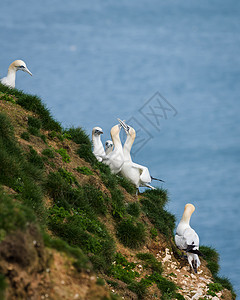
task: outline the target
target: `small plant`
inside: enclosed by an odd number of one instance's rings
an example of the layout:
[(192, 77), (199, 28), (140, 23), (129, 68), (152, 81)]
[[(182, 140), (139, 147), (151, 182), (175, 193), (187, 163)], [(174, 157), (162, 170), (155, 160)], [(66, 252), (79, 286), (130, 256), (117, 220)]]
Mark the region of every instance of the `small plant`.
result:
[(163, 270), (161, 262), (158, 262), (156, 258), (150, 253), (139, 253), (135, 256), (138, 258), (144, 261), (145, 262), (144, 267), (147, 268), (151, 269), (153, 272), (157, 272), (157, 273), (161, 274)]
[(71, 128), (64, 130), (64, 134), (63, 135), (67, 137), (72, 139), (76, 144), (85, 144), (91, 147), (91, 142), (88, 135), (86, 133), (83, 129), (79, 127), (77, 128), (71, 127)]
[(68, 154), (66, 149), (61, 148), (57, 150), (54, 150), (62, 156), (62, 161), (68, 163), (71, 161), (70, 158), (70, 156)]
[(93, 166), (97, 161), (97, 160), (93, 153), (92, 154), (91, 146), (87, 144), (81, 144), (78, 150), (77, 149), (77, 154), (86, 161), (90, 163)]
[(145, 278), (142, 278), (139, 282), (135, 281), (131, 282), (128, 286), (128, 289), (132, 291), (137, 294), (138, 298), (139, 299), (143, 299), (147, 292), (147, 288), (152, 285), (152, 282), (149, 280)]
[(137, 218), (139, 217), (141, 210), (139, 204), (135, 202), (131, 203), (129, 203), (127, 207), (127, 213)]
[(152, 226), (150, 230), (151, 238), (154, 239), (157, 237), (158, 233), (157, 229), (153, 227)]
[(160, 232), (168, 237), (173, 235), (173, 231), (175, 227), (175, 217), (170, 213), (164, 209), (164, 207), (168, 200), (167, 194), (165, 190), (159, 189), (155, 189), (157, 190), (149, 190), (144, 193), (144, 197), (141, 201), (142, 207), (142, 209), (154, 225), (156, 229), (158, 229)]
[(111, 268), (110, 272), (113, 277), (122, 281), (129, 284), (130, 283), (135, 279), (135, 278), (140, 276), (140, 274), (136, 271), (133, 269), (137, 266), (135, 265), (137, 264), (128, 262), (126, 258), (120, 253), (117, 253), (115, 259), (115, 260), (112, 265)]
[(57, 135), (56, 131), (52, 131), (48, 133), (48, 137), (52, 139), (54, 139)]
[(216, 276), (219, 270), (219, 255), (215, 249), (211, 247), (204, 246), (200, 246), (200, 250), (204, 256), (204, 257), (207, 262), (207, 266), (211, 272), (213, 276)]
[(28, 132), (24, 132), (21, 134), (21, 138), (27, 141), (31, 140), (30, 139), (30, 136)]
[(4, 294), (4, 292), (7, 286), (7, 284), (5, 280), (5, 276), (4, 275), (0, 273), (0, 299), (5, 299)]
[(40, 128), (41, 130), (42, 124), (42, 123), (40, 119), (29, 116), (28, 119), (28, 125), (29, 127), (33, 127), (39, 130)]
[(213, 297), (218, 295), (215, 294), (219, 292), (223, 289), (223, 286), (219, 283), (211, 283), (209, 284), (208, 285), (208, 290), (207, 294), (213, 296)]
[(40, 136), (40, 132), (38, 128), (30, 126), (28, 128), (28, 132), (33, 135), (39, 137)]
[(117, 178), (118, 184), (119, 184), (130, 194), (135, 194), (136, 192), (136, 188), (130, 181), (123, 177), (119, 176), (117, 176)]
[(145, 241), (146, 237), (145, 226), (141, 223), (136, 221), (135, 222), (133, 218), (129, 218), (129, 219), (122, 220), (118, 225), (117, 223), (117, 236), (120, 241), (124, 244), (124, 246), (131, 248), (137, 248), (143, 245)]
[(30, 162), (41, 169), (43, 169), (44, 165), (42, 157), (37, 154), (36, 150), (35, 150), (30, 146), (29, 145), (29, 150), (30, 150), (28, 154), (28, 158), (29, 162)]
[(42, 151), (42, 155), (46, 156), (50, 158), (54, 158), (55, 156), (55, 154), (53, 150), (49, 148), (47, 148)]
[(93, 175), (94, 174), (88, 167), (82, 166), (84, 167), (77, 167), (75, 170), (80, 173), (86, 175)]

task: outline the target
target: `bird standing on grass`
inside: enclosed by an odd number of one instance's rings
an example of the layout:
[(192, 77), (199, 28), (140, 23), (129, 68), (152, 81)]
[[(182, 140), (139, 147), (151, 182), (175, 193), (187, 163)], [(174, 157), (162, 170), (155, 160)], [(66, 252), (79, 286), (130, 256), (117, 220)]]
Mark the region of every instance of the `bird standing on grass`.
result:
[[(134, 129), (123, 121), (119, 119), (118, 120), (119, 122), (124, 129), (127, 135), (127, 138), (123, 147), (124, 163), (121, 170), (122, 175), (129, 180), (135, 185), (137, 189), (141, 186), (144, 187), (148, 187), (152, 189), (156, 189), (154, 187), (150, 185), (152, 179), (153, 179), (150, 175), (148, 168), (142, 165), (134, 163), (132, 160), (130, 152), (136, 136), (136, 133)], [(157, 179), (155, 179), (161, 181), (163, 180)]]
[(202, 254), (199, 250), (199, 238), (197, 234), (190, 226), (190, 220), (191, 216), (195, 209), (194, 205), (190, 204), (186, 204), (182, 218), (177, 228), (175, 238), (175, 242), (177, 246), (180, 250), (184, 250), (186, 252), (188, 261), (195, 273), (197, 273), (197, 270), (200, 265), (201, 264), (198, 255), (202, 256)]
[(98, 161), (102, 162), (102, 156), (105, 156), (105, 152), (101, 139), (101, 134), (103, 134), (103, 132), (102, 128), (98, 127), (94, 127), (92, 131), (92, 137), (93, 149), (93, 153), (97, 159)]
[(27, 67), (24, 61), (20, 60), (15, 60), (15, 61), (11, 63), (8, 69), (8, 71), (7, 76), (3, 78), (0, 80), (2, 84), (7, 86), (11, 88), (15, 88), (16, 71), (21, 70), (25, 72), (26, 72), (32, 76), (32, 74), (28, 68)]
[(118, 124), (111, 128), (111, 137), (113, 142), (114, 148), (114, 150), (107, 155), (103, 156), (102, 158), (102, 162), (109, 166), (113, 174), (116, 174), (120, 172), (124, 162), (124, 159), (122, 145), (119, 135), (121, 128), (122, 127)]

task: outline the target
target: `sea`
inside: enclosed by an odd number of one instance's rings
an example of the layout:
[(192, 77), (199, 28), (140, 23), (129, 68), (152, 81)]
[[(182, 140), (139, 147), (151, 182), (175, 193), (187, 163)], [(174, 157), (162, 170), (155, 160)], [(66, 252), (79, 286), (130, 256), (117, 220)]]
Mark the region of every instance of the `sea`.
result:
[[(165, 183), (154, 181), (153, 185), (167, 189), (169, 193), (169, 202), (166, 208), (180, 220), (186, 203), (194, 204), (196, 209), (192, 216), (191, 225), (199, 234), (200, 244), (213, 247), (219, 252), (221, 269), (218, 275), (230, 278), (236, 292), (240, 295), (240, 107), (240, 2), (236, 0), (203, 0), (199, 1), (159, 0), (124, 0), (120, 1), (108, 0), (73, 0), (69, 1), (59, 0), (0, 0), (0, 77), (5, 76), (9, 65), (14, 59), (23, 59), (32, 73), (32, 77), (22, 72), (17, 72), (16, 87), (28, 93), (40, 96), (53, 115), (65, 128), (82, 126), (90, 136), (93, 126), (100, 126), (103, 130), (103, 142), (110, 138), (110, 128), (118, 123), (117, 118), (125, 120), (137, 131), (137, 137), (132, 150), (133, 161), (148, 167), (152, 176), (162, 179)], [(121, 137), (123, 143), (125, 138), (123, 131)]]

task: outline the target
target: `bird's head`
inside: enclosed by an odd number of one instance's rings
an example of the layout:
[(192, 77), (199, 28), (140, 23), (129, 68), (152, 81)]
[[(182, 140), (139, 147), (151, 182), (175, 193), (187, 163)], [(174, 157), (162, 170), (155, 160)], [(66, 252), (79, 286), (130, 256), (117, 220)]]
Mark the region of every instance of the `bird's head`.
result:
[(105, 149), (108, 149), (113, 148), (113, 142), (111, 140), (107, 140), (105, 143)]
[(127, 135), (130, 135), (134, 140), (136, 136), (136, 131), (132, 127), (125, 123), (126, 122), (120, 119), (118, 119), (119, 123), (120, 123), (121, 127), (123, 127), (124, 130)]
[(92, 135), (95, 136), (101, 136), (99, 135), (103, 134), (103, 132), (102, 128), (98, 127), (94, 127), (92, 131)]
[(25, 62), (21, 60), (15, 60), (10, 66), (9, 68), (15, 68), (16, 72), (17, 70), (21, 70), (31, 75), (32, 77), (32, 74), (28, 68), (27, 67)]

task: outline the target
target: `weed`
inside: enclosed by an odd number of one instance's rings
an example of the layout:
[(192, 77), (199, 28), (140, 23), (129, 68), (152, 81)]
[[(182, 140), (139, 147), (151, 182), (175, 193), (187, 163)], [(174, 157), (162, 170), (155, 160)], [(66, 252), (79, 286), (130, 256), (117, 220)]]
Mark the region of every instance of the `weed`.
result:
[(68, 154), (66, 149), (61, 148), (57, 150), (54, 150), (62, 156), (62, 161), (68, 163), (71, 161), (70, 158), (70, 156)]
[(115, 288), (119, 286), (119, 283), (115, 281), (110, 280), (106, 280), (107, 283), (111, 286)]
[(24, 132), (21, 134), (21, 138), (27, 141), (31, 140), (30, 139), (30, 136), (28, 132)]
[(47, 148), (42, 151), (42, 155), (46, 156), (50, 158), (54, 158), (55, 156), (55, 154), (53, 150), (49, 148)]
[(123, 195), (120, 190), (116, 189), (110, 189), (112, 200), (112, 214), (115, 219), (120, 219), (124, 217), (126, 213), (126, 208), (124, 204), (124, 199)]
[(207, 262), (207, 266), (211, 272), (213, 276), (216, 276), (219, 270), (219, 255), (215, 249), (211, 247), (204, 246), (200, 246), (200, 250), (204, 256), (204, 257)]
[(42, 157), (37, 154), (36, 150), (35, 150), (30, 146), (29, 145), (29, 150), (30, 150), (28, 154), (27, 155), (28, 161), (41, 169), (43, 169), (44, 165)]
[(29, 127), (33, 127), (37, 129), (41, 129), (42, 125), (42, 123), (40, 119), (29, 116), (28, 119), (28, 125)]
[(144, 197), (141, 201), (142, 207), (143, 210), (150, 220), (160, 232), (168, 237), (173, 235), (173, 231), (175, 227), (175, 217), (170, 213), (163, 209), (168, 200), (166, 191), (161, 189), (157, 189), (155, 190), (151, 190), (147, 191), (144, 193)]
[(18, 229), (24, 229), (29, 222), (33, 222), (35, 219), (33, 212), (27, 207), (20, 203), (15, 201), (9, 196), (4, 193), (1, 187), (0, 189), (0, 225), (1, 233), (2, 237), (5, 237), (5, 235), (14, 231)]
[(88, 135), (86, 133), (83, 129), (79, 127), (77, 128), (72, 127), (68, 129), (65, 129), (64, 131), (64, 135), (69, 137), (77, 144), (85, 144), (91, 147), (91, 142)]
[(56, 131), (52, 131), (48, 133), (48, 136), (50, 139), (54, 139), (57, 135)]
[(118, 184), (119, 184), (130, 194), (135, 194), (136, 192), (136, 187), (127, 179), (123, 177), (119, 176), (117, 176), (117, 178)]
[(115, 257), (115, 260), (112, 265), (110, 271), (110, 273), (113, 277), (122, 281), (129, 284), (130, 283), (137, 277), (141, 276), (140, 275), (137, 271), (133, 271), (136, 266), (136, 265), (137, 264), (128, 262), (126, 258), (120, 253), (117, 253)]
[(128, 286), (128, 289), (132, 291), (137, 294), (138, 298), (139, 299), (143, 299), (147, 292), (147, 288), (152, 285), (152, 282), (145, 278), (142, 278), (139, 282), (135, 281), (131, 282)]
[(86, 161), (90, 163), (93, 166), (97, 161), (97, 160), (93, 153), (92, 154), (91, 146), (90, 146), (87, 144), (81, 144), (78, 150), (77, 149), (77, 154)]
[(39, 137), (40, 136), (40, 132), (38, 128), (31, 126), (28, 127), (28, 132), (33, 135)]
[(11, 89), (4, 85), (0, 84), (0, 91), (11, 97), (16, 97), (16, 103), (24, 108), (37, 114), (42, 122), (43, 128), (47, 130), (54, 130), (60, 132), (62, 130), (61, 126), (58, 122), (54, 120), (49, 111), (46, 107), (42, 102), (40, 98), (36, 96), (23, 93), (22, 91), (15, 89)]
[(131, 203), (130, 202), (127, 206), (127, 213), (137, 218), (139, 217), (141, 210), (139, 204), (135, 202)]
[(84, 167), (77, 167), (75, 170), (80, 173), (86, 175), (93, 175), (94, 174), (88, 167), (82, 166)]
[(160, 274), (164, 271), (163, 270), (161, 262), (158, 262), (156, 258), (155, 258), (153, 254), (149, 253), (139, 253), (135, 255), (137, 256), (136, 257), (144, 261), (145, 262), (144, 266), (145, 268), (149, 268), (154, 272), (156, 272)]
[(58, 173), (62, 176), (60, 177), (64, 178), (67, 183), (71, 185), (74, 184), (76, 184), (78, 187), (79, 185), (74, 175), (70, 172), (69, 172), (63, 168), (59, 168), (58, 171)]
[(117, 236), (120, 241), (124, 244), (124, 246), (131, 248), (138, 248), (144, 244), (146, 237), (146, 233), (145, 228), (143, 224), (137, 221), (136, 222), (133, 218), (129, 218), (124, 220), (117, 224)]
[(53, 248), (59, 251), (64, 252), (68, 255), (70, 255), (75, 258), (75, 260), (73, 264), (74, 266), (79, 272), (83, 270), (91, 270), (92, 266), (89, 260), (78, 247), (72, 247), (60, 238), (52, 238), (47, 234), (44, 232), (42, 232), (44, 242), (45, 246), (52, 248)]
[(150, 230), (151, 238), (154, 239), (157, 237), (158, 233), (157, 229), (153, 227), (152, 226)]
[(223, 289), (223, 286), (219, 283), (209, 283), (208, 286), (208, 290), (207, 294), (213, 296), (213, 297), (218, 295), (215, 294), (219, 292)]

